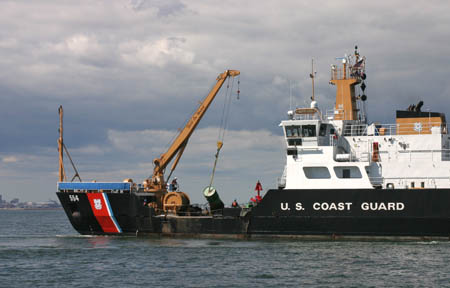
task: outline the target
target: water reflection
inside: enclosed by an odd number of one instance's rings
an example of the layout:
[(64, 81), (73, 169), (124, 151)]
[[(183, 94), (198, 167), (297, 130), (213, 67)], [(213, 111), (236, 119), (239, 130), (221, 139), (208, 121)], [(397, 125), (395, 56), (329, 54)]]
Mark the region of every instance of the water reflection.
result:
[(104, 248), (108, 248), (110, 245), (111, 240), (110, 237), (104, 236), (92, 236), (94, 237), (89, 237), (88, 240), (89, 248), (95, 249)]

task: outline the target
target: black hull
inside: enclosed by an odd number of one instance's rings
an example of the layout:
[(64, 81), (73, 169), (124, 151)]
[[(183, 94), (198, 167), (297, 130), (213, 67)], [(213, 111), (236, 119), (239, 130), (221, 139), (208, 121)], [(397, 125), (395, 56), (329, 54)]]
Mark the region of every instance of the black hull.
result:
[(269, 190), (261, 202), (257, 206), (250, 209), (238, 208), (226, 208), (213, 215), (195, 216), (156, 215), (155, 210), (144, 205), (145, 194), (123, 193), (103, 193), (110, 208), (110, 214), (119, 230), (110, 232), (105, 226), (109, 216), (94, 215), (94, 208), (86, 195), (101, 195), (102, 193), (78, 193), (56, 192), (73, 227), (81, 234), (103, 235), (107, 234), (130, 235), (149, 235), (243, 237), (275, 236), (279, 237), (338, 238), (360, 238), (383, 239), (383, 237), (412, 239), (419, 238), (439, 238), (450, 239), (450, 189), (394, 189), (390, 190), (356, 189), (341, 190), (333, 189), (322, 189), (320, 190)]

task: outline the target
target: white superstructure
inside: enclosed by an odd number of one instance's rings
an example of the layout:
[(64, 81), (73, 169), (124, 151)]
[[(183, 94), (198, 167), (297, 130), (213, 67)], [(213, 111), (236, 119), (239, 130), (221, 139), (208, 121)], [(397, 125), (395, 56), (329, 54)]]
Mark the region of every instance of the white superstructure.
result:
[(279, 188), (292, 189), (339, 189), (358, 188), (365, 189), (450, 188), (450, 136), (447, 132), (444, 115), (440, 113), (419, 111), (424, 102), (409, 107), (407, 111), (397, 111), (396, 124), (368, 124), (361, 112), (366, 96), (355, 96), (354, 85), (364, 85), (364, 60), (355, 50), (356, 62), (351, 66), (351, 59), (345, 58), (343, 72), (332, 66), (332, 79), (339, 91), (348, 88), (348, 93), (337, 93), (335, 110), (327, 115), (322, 114), (313, 98), (310, 108), (300, 108), (288, 112), (289, 119), (281, 122), (286, 142), (286, 165), (279, 183)]

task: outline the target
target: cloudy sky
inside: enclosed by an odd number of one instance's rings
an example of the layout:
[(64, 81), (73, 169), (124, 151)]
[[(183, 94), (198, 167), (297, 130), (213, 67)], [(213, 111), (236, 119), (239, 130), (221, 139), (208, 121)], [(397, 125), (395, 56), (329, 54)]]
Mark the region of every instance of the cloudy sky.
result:
[[(118, 181), (128, 177), (140, 182), (152, 173), (152, 160), (167, 149), (167, 144), (215, 83), (216, 76), (228, 68), (241, 70), (239, 99), (233, 94), (229, 126), (214, 182), (223, 200), (230, 203), (235, 197), (241, 202), (247, 201), (253, 193), (255, 182), (260, 179), (265, 189), (275, 187), (284, 165), (283, 146), (279, 122), (284, 119), (289, 108), (289, 91), (291, 86), (294, 105), (307, 105), (311, 93), (310, 72), (311, 58), (315, 59), (317, 74), (316, 96), (322, 110), (333, 108), (335, 89), (328, 84), (331, 64), (358, 45), (361, 53), (367, 57), (367, 88), (369, 120), (384, 123), (394, 123), (394, 111), (424, 99), (424, 110), (444, 112), (450, 117), (450, 88), (448, 79), (450, 59), (450, 5), (448, 1), (308, 1), (288, 0), (278, 1), (123, 0), (93, 1), (1, 0), (0, 5), (0, 161), (0, 192), (7, 201), (15, 197), (32, 201), (56, 199), (58, 116), (57, 109), (60, 104), (64, 107), (65, 140), (83, 180)], [(225, 86), (193, 135), (175, 174), (193, 202), (204, 203), (200, 192), (209, 182), (226, 88)], [(67, 162), (68, 176), (74, 175)]]

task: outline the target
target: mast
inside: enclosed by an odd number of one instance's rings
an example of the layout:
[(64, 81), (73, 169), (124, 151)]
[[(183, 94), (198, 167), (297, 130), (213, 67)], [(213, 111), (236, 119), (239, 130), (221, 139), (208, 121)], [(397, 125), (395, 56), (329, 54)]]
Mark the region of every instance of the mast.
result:
[(337, 59), (342, 59), (342, 68), (338, 68), (336, 65), (332, 65), (331, 72), (331, 77), (330, 84), (336, 85), (336, 99), (334, 120), (358, 120), (357, 113), (358, 111), (356, 103), (355, 90), (355, 86), (361, 83), (361, 79), (364, 79), (364, 63), (365, 61), (364, 56), (361, 60), (355, 46), (355, 56), (356, 62), (353, 66), (349, 61), (347, 56)]
[(312, 80), (312, 95), (311, 100), (314, 101), (315, 101), (315, 88), (314, 81), (315, 77), (314, 66), (314, 61), (312, 58), (311, 65), (311, 72), (310, 77)]
[(59, 118), (59, 137), (58, 142), (59, 162), (59, 176), (58, 180), (59, 182), (63, 182), (65, 178), (64, 164), (63, 161), (63, 145), (64, 147), (63, 138), (63, 110), (62, 105), (58, 108)]

